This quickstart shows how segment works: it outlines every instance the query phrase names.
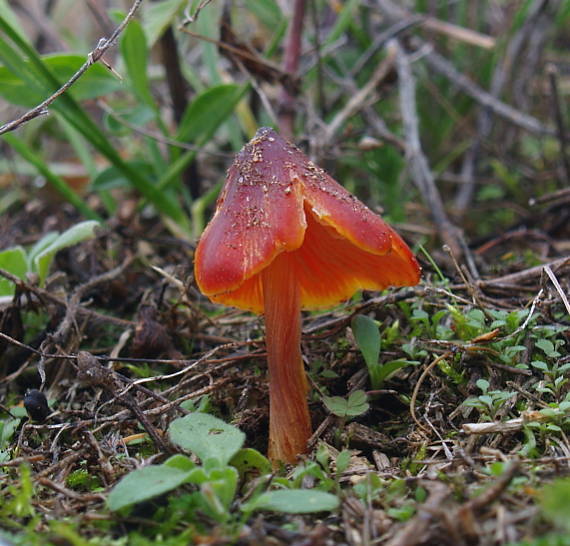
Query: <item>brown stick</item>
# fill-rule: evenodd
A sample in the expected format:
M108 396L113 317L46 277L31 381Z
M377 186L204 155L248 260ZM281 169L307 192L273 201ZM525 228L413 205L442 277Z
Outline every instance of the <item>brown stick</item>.
M406 141L406 151L412 178L427 205L431 211L434 222L442 239L452 250L455 256L462 256L462 249L458 234L457 229L450 221L444 208L442 199L436 186L434 178L422 149L419 133L419 124L416 107L415 88L415 81L408 56L396 39L392 43L396 51L396 62L400 95L400 106L403 122Z

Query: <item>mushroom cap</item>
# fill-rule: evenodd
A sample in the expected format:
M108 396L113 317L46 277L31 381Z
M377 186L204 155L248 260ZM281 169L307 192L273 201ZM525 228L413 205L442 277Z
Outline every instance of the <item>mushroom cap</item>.
M237 155L227 174L227 180L218 200L215 213L202 235L195 253L195 276L199 289L213 301L261 313L264 307L260 272L282 253L286 253L300 286L302 308L319 308L333 305L349 298L359 289L380 290L390 286L409 286L419 283L420 267L407 245L394 230L320 168L310 161L304 153L269 128L261 128L254 137Z

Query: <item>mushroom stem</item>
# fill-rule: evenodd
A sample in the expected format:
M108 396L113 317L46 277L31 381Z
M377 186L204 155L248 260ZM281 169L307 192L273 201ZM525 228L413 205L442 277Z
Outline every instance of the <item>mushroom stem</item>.
M302 360L300 344L301 338L301 312L299 287L286 252L282 252L262 273L266 337L266 345L268 356L270 407L269 456L272 461L295 462L297 456L307 451L307 443L311 434L311 425L307 401L308 386Z

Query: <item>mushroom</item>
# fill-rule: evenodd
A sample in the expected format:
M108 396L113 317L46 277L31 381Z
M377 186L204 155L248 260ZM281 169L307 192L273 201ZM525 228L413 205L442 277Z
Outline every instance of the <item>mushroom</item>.
M381 219L306 157L304 153L269 128L261 128L254 137L237 155L227 174L227 181L218 200L215 213L202 235L195 253L195 277L199 288L210 300L265 315L265 323L270 405L269 457L274 461L294 462L299 454L306 452L312 429L307 402L308 386L301 354L301 310L329 307L349 298L359 289L380 290L390 286L409 286L419 283L420 270L417 261L404 241Z

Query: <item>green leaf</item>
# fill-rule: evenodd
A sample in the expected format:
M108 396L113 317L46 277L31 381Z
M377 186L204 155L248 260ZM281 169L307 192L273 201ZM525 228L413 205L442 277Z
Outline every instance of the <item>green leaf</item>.
M149 81L147 72L148 64L148 52L146 38L142 28L139 22L135 20L131 20L123 34L120 44L121 53L125 62L129 77L136 95L141 101L152 108L156 108L155 102L150 89Z
M116 511L128 506L150 499L172 490L181 485L186 481L189 473L187 470L183 470L175 466L163 465L152 465L134 471L124 477L113 489L109 495L107 503L110 510Z
M28 262L28 268L31 272L33 269L33 262L37 255L39 254L55 241L60 234L60 233L56 231L52 231L47 233L39 240L29 249L27 258Z
M380 388L383 380L381 368L378 362L381 345L381 338L378 325L374 320L367 316L363 315L357 315L352 318L351 326L355 339L357 345L362 353L367 366L371 384L373 389Z
M490 385L489 381L486 380L481 378L476 381L476 386L484 393L486 393L487 392Z
M216 495L221 502L225 509L229 508L237 490L237 485L239 478L239 474L236 468L229 466L228 467L220 468L212 470L209 474L207 484ZM204 492L204 483L201 488Z
M186 456L181 454L175 454L165 461L163 464L167 466L188 472L196 468L196 464L190 459Z
M151 3L145 2L143 5L142 17L143 21L143 27L149 47L152 47L161 36L169 25L171 24L179 11L187 4L187 0L163 0L163 1Z
M236 468L241 476L249 474L261 474L270 473L272 468L270 461L257 450L250 448L242 448L232 458L229 462L232 466Z
M11 273L20 279L24 279L28 269L26 253L24 249L20 246L16 246L0 252L0 269L3 269ZM9 280L4 278L0 278L0 297L5 296L12 296L15 291L15 285Z
M531 366L545 372L549 372L549 368L547 364L543 361L540 361L536 360L531 362Z
M351 451L345 449L339 453L336 459L336 468L337 474L341 474L348 469L350 463L351 455Z
M348 416L354 416L359 415L369 410L369 405L367 401L367 396L365 392L361 390L358 390L349 395L347 403Z
M377 365L381 346L381 339L378 324L374 320L367 316L363 315L355 315L352 320L351 325L357 345L362 353L366 363L369 368Z
M237 86L233 84L212 87L198 96L188 107L181 122L176 139L185 142L192 141L198 147L202 146L208 142L221 124L228 119L245 93L249 89L249 85ZM183 154L174 161L168 170L157 183L158 188L162 190L178 178L179 174L196 158L197 151L191 150Z
M397 371L402 368L411 365L416 365L420 362L411 360L399 359L400 360L395 360L384 363L380 368L380 370L377 376L380 385L392 375Z
M74 245L85 240L92 238L95 234L95 228L99 226L99 222L91 220L74 225L57 237L50 245L38 254L36 256L33 261L34 270L39 274L40 285L43 285L48 273L48 271L54 256L60 250Z
M120 187L130 187L130 179L125 175L124 171L113 165L98 173L91 183L90 188L95 191L101 191L108 190ZM151 164L140 160L136 160L125 163L133 169L137 170L147 178L151 178L153 174L153 169Z
M215 458L223 465L227 464L243 445L245 438L245 434L235 427L219 419L208 414L194 413L173 421L168 430L171 441L184 449L195 453L204 463L207 459Z
M351 417L360 415L366 412L369 408L366 394L363 390L358 390L353 393L346 399L339 396L335 396L331 397L323 396L323 400L325 405L330 412L340 417Z
M191 142L197 145L202 145L209 140L211 136L220 125L233 111L238 102L242 98L247 87L234 84L222 84L210 88L199 95L189 104L181 120L176 137L181 142Z
M5 66L0 66L0 96L9 102L16 105L29 108L34 107L45 99L50 93L40 84L33 86ZM75 100L84 100L96 98L124 88L123 84L102 65L96 63L87 69L85 73L74 84L69 91ZM41 57L45 64L61 82L67 81L85 62L85 57L80 55L60 54ZM31 60L25 60L23 69L31 69Z
M535 342L535 346L542 350L548 357L554 357L559 356L558 352L555 349L554 344L549 340L545 339L541 339Z
M570 521L568 517L568 507L570 504L570 478L561 478L544 487L542 497L542 509L545 516L561 528L570 531Z
M20 25L20 22L18 17L11 8L7 0L0 0L0 12L12 29L15 32L19 35L21 39L26 40L26 35L24 31Z
M263 24L265 26L273 32L283 17L282 12L277 2L273 0L246 0L245 3L247 10L255 15Z
M264 493L251 502L243 506L242 510L246 511L263 510L286 513L297 514L330 511L335 510L339 505L339 501L338 497L332 494L318 490L298 489L291 489L287 490L277 490Z

